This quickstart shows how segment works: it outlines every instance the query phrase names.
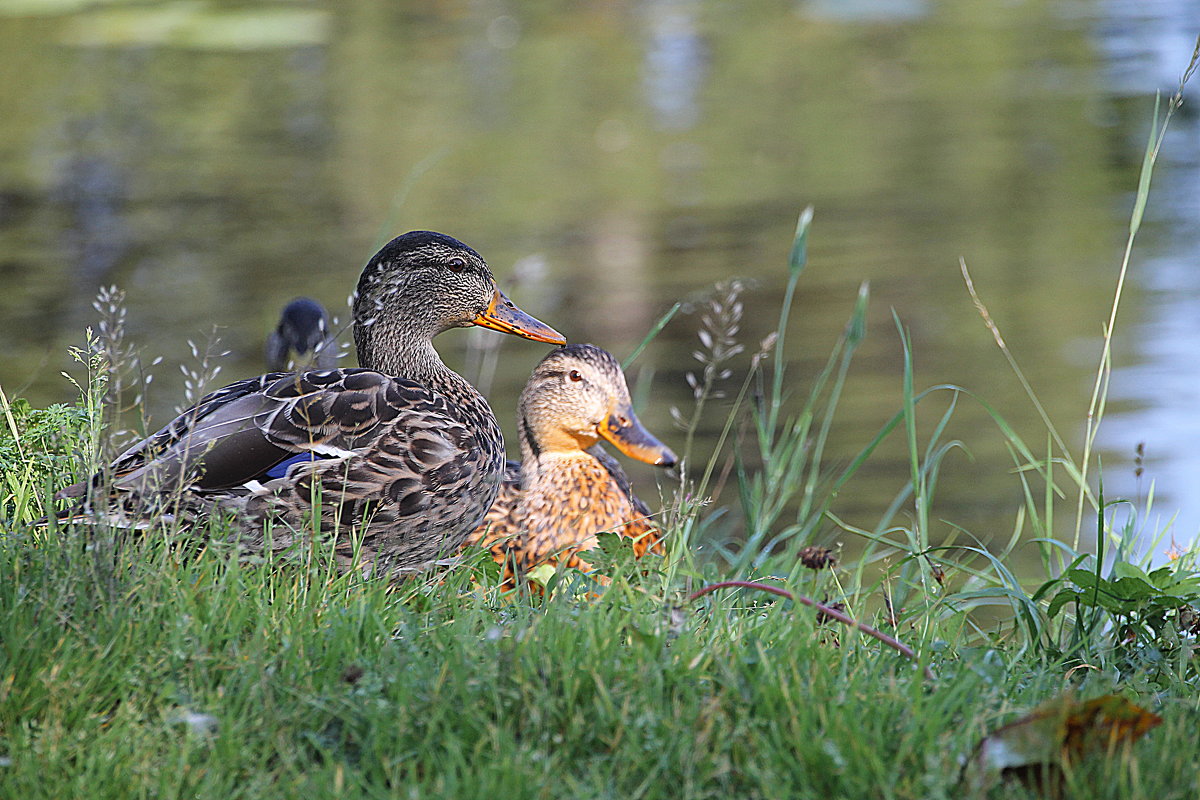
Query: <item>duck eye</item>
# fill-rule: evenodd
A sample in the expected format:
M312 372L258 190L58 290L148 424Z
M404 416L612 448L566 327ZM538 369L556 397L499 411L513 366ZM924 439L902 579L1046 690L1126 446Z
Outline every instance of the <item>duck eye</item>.
M446 266L453 272L462 272L466 267L466 263L464 259L460 257L453 257L446 262Z
M582 377L581 373L577 370L569 370L568 377L572 382L577 382L582 381Z

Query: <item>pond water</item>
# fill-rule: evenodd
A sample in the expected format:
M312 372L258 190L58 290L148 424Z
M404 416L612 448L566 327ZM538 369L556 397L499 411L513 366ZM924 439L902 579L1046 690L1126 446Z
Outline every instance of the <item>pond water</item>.
M361 265L388 236L416 227L444 231L480 249L514 301L579 341L594 341L624 358L676 300L695 305L722 279L748 279L740 338L751 352L775 324L797 212L815 207L808 257L791 318L786 355L796 398L804 396L848 320L861 282L870 281L869 331L851 370L827 452L830 468L846 464L901 405L903 355L893 313L911 334L918 387L951 382L988 401L1041 453L1047 433L963 288L960 257L1050 416L1077 454L1156 92L1173 93L1200 28L1200 2L1010 2L1006 0L819 0L741 4L679 0L524 3L495 0L329 3L0 1L0 319L5 345L0 374L5 393L42 404L71 398L69 346L81 344L99 286L116 285L126 292L127 339L158 364L147 402L159 424L182 395L189 346L216 331L227 355L218 384L263 370L262 344L282 305L297 294L317 298L341 318ZM1107 495L1143 495L1157 482L1155 509L1185 542L1200 530L1200 312L1200 131L1195 84L1167 139L1118 320L1111 401L1101 433ZM980 404L963 399L946 433L966 448L946 459L932 512L986 541L1008 539L1022 495L1004 439ZM674 445L670 407L688 411L698 317L674 318L630 369L646 424ZM909 476L904 441L893 436L845 489L834 507L844 518L870 528ZM544 346L505 340L493 372L481 374L498 415L510 432L516 394ZM453 332L438 341L448 361L481 378L472 345L492 336ZM701 431L694 462L705 460L722 420L715 414ZM921 414L926 436L947 404L943 396ZM1144 443L1144 474L1134 477L1137 444Z

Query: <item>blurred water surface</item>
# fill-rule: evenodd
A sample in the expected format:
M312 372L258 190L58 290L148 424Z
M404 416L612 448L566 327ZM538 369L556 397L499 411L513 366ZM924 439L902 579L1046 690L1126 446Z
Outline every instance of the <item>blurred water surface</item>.
M217 332L228 355L219 383L262 371L262 343L283 303L299 294L314 296L341 317L362 262L389 236L415 227L445 231L479 248L516 302L570 335L626 356L675 300L695 305L720 279L749 279L741 336L751 352L776 321L796 213L810 203L817 212L786 353L796 397L803 396L846 322L861 281L871 281L870 331L851 372L827 456L832 468L847 463L900 405L902 357L893 312L912 334L918 386L952 382L989 401L1039 451L1047 436L962 287L960 256L1051 416L1077 449L1156 91L1173 92L1200 26L1200 2L1011 2L1004 0L725 3L682 0L562 2L141 2L0 0L0 319L5 343L0 378L6 392L41 404L70 398L68 346L81 344L98 286L115 284L127 292L129 339L161 362L147 402L161 424L180 397L189 344ZM1119 322L1111 414L1103 434L1108 494L1142 495L1157 480L1159 512L1178 513L1177 537L1189 542L1200 527L1200 366L1200 124L1187 105L1167 141ZM945 461L933 513L985 540L1008 538L1022 493L1003 439L979 405L963 400L947 432L966 448ZM677 316L630 370L646 424L672 442L671 405L688 411L698 319ZM889 441L837 499L839 514L869 528L909 476L903 441ZM544 347L505 340L488 393L509 431L516 394ZM449 363L481 376L463 355L480 333L449 333L438 342ZM713 415L697 444L703 461L721 420ZM1134 446L1146 443L1145 475L1133 478ZM922 413L927 433L947 402L941 397Z

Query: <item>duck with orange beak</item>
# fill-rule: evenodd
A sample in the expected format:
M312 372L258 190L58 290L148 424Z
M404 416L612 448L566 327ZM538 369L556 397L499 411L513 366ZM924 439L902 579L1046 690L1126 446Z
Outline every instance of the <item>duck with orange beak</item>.
M481 526L469 538L469 543L488 547L496 560L506 566L506 586L512 586L512 572L526 573L544 563L592 570L580 553L597 546L596 533L614 531L633 540L635 554L662 553L661 532L647 506L633 492L628 479L618 462L599 445L604 439L628 457L660 467L674 466L675 454L645 428L634 413L624 375L616 359L604 349L588 344L575 344L553 351L536 367L521 395L517 412L522 462L508 462L504 486Z
M472 248L446 235L417 230L391 240L364 267L353 301L354 336L361 367L269 374L238 382L208 395L155 434L126 450L102 475L64 491L66 497L82 497L84 502L58 516L62 521L103 516L116 523L146 528L150 521L222 511L234 513L240 527L239 543L249 551L285 550L307 543L317 518L321 532L331 537L338 563L377 574L397 575L420 569L456 550L480 522L498 492L505 464L501 431L487 403L469 383L444 365L431 343L435 336L454 327L481 326L540 342L563 345L563 335L519 309L499 290L486 263Z

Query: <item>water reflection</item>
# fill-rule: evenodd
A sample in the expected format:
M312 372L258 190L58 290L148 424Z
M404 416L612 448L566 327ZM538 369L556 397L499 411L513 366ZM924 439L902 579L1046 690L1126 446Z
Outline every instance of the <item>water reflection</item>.
M512 105L513 75L510 52L520 41L520 22L509 13L508 4L491 0L480 0L471 4L473 33L464 39L462 57L468 68L471 92L472 122L486 129L495 127L506 121Z
M1107 91L1115 95L1141 96L1158 91L1173 91L1195 42L1196 20L1200 18L1200 4L1193 0L1158 0L1148 3L1137 0L1105 0L1101 4L1101 12L1095 23L1098 44L1104 51L1104 80Z
M121 169L110 156L98 153L92 154L86 143L94 126L102 121L84 120L69 126L75 129L67 134L69 141L63 149L68 154L59 168L56 183L51 194L52 203L62 207L67 220L64 229L63 251L75 270L74 285L94 287L104 280L128 251L129 235L124 219L124 208L127 198L127 182Z
M930 3L925 0L801 0L797 8L810 18L831 20L837 22L892 22L921 19L930 13Z
M695 0L647 0L643 6L641 16L644 21L645 53L643 64L643 88L647 103L653 112L656 126L667 131L682 131L693 127L699 119L700 113L698 102L707 71L705 42L699 33L696 18L700 10L700 3Z
M1195 110L1200 92L1191 84L1183 107L1172 121L1157 170L1145 224L1132 257L1131 282L1138 288L1133 311L1118 327L1118 336L1132 343L1115 362L1111 393L1118 406L1101 427L1100 442L1119 456L1107 462L1116 467L1106 472L1107 490L1113 498L1131 498L1143 516L1142 529L1147 549L1158 532L1171 528L1154 552L1160 563L1172 539L1182 543L1195 541L1200 530L1200 498L1194 490L1200 477L1200 422L1194 412L1200 399L1200 368L1194 354L1200 351L1200 269L1195 257L1200 250L1200 157L1200 119ZM1106 15L1097 26L1097 39L1105 53L1105 81L1115 95L1133 98L1173 94L1195 41L1196 28L1184 21L1200 19L1200 3L1188 0L1148 4L1114 0L1105 4ZM1147 134L1145 102L1133 104L1140 119L1122 141L1127 159L1139 159ZM1143 471L1135 469L1133 453L1144 450ZM1145 515L1152 490L1155 498L1151 514ZM1126 517L1131 511L1123 507L1117 513Z
M434 5L370 0L349 7L164 3L8 18L0 28L0 63L23 78L0 87L0 237L5 389L43 403L68 397L66 346L80 343L97 283L116 282L129 292L131 338L166 361L149 402L160 417L183 392L174 366L189 360L185 342L217 329L232 354L223 378L261 371L262 342L286 299L311 295L340 317L361 263L387 234L414 228L442 229L480 248L517 302L572 335L625 356L674 300L698 298L721 278L750 277L742 335L751 352L775 323L795 215L810 202L817 209L810 254L788 337L796 406L846 323L860 281L871 280L870 330L850 376L828 451L831 466L846 464L899 406L902 357L892 311L913 335L918 384L957 383L1000 409L1031 445L1046 436L962 288L957 263L962 257L1051 414L1067 434L1083 416L1093 366L1072 355L1078 343L1093 351L1110 296L1148 112L1118 95L1169 86L1186 59L1172 33L1198 17L1194 4L1170 3L1142 29L1140 4L1091 5L966 3L731 5L693 0L532 5L493 0ZM1194 483L1200 464L1153 461L1176 445L1186 454L1185 399L1143 389L1167 375L1193 380L1186 356L1199 334L1187 320L1199 289L1190 278L1197 190L1194 117L1170 141L1151 210L1179 213L1150 219L1141 245L1153 254L1128 295L1128 329L1145 322L1118 355L1154 375L1118 372L1116 385L1129 415L1112 419L1112 478L1129 471L1129 430L1148 440L1150 466ZM946 462L934 512L986 540L1007 538L1022 496L1004 440L982 407L963 400L948 431L971 450ZM648 428L670 431L669 407L687 407L697 321L681 316L649 347L630 373ZM545 349L516 341L489 344L464 365L467 338L449 333L439 344L450 360L489 385L498 416L510 430L516 392ZM908 478L904 442L887 442L838 501L843 517L869 528ZM920 410L926 434L946 405L941 396ZM720 418L703 429L699 457L712 449Z

